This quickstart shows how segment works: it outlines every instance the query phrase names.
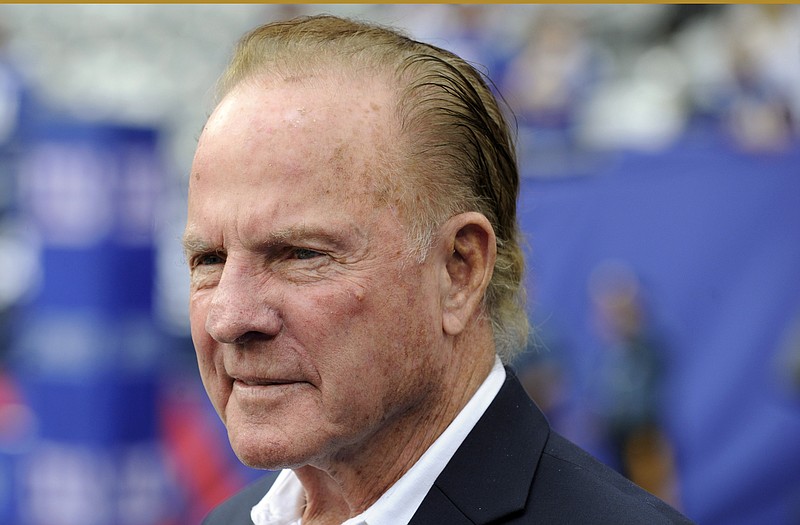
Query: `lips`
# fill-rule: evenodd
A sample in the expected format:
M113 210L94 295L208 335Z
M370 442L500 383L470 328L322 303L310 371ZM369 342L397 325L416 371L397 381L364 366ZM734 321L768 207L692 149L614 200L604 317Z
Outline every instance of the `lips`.
M271 386L291 384L298 382L293 380L276 379L272 379L253 377L233 377L234 382L247 386L255 387L262 386Z
M284 378L249 376L251 375L231 376L232 382L229 392L228 408L231 412L226 417L237 413L248 421L262 421L266 414L282 409L295 403L299 397L308 394L308 382Z
M233 383L241 387L264 387L289 385L308 382L304 377L296 372L265 371L261 373L257 371L240 371L230 370L226 373Z

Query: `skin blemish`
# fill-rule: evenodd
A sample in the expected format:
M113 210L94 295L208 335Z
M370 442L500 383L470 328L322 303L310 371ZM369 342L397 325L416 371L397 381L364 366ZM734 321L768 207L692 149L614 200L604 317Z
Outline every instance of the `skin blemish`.
M283 111L282 118L283 123L293 128L298 128L308 121L307 115L309 112L307 108L301 106L290 109L288 108Z

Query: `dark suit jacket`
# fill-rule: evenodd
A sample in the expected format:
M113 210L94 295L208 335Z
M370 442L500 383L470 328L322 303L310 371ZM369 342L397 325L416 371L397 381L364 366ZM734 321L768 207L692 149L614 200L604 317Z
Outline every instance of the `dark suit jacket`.
M582 524L615 525L634 524L649 525L691 522L663 502L641 489L552 430L543 415L530 399L513 373L508 369L506 381L495 399L440 475L408 525ZM250 508L261 499L274 479L273 475L256 482L215 509L203 523L207 525L250 525Z

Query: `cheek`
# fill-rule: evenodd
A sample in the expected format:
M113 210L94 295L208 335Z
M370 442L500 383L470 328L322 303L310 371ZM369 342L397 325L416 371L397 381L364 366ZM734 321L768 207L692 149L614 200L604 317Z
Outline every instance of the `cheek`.
M432 318L422 288L388 280L366 289L361 287L344 293L334 293L314 298L315 310L326 313L324 319L306 319L307 327L326 327L314 330L315 337L319 337L317 348L332 348L329 352L314 357L323 369L333 370L345 378L341 387L353 393L371 389L374 402L380 402L381 390L386 395L408 386L403 383L416 381L414 371L424 359L424 349L430 346L434 335Z
M355 322L364 315L368 293L364 286L349 283L345 286L339 283L317 288L308 293L300 294L287 294L286 297L297 297L297 301L287 301L286 306L291 302L296 316L286 314L284 320L286 322L293 317L300 319L305 326L312 329L316 326L326 326L327 330L340 330ZM319 335L324 335L321 330Z
M303 353L301 359L313 364L321 377L323 389L335 389L343 396L342 389L356 388L361 379L376 367L374 348L378 345L381 326L385 324L376 314L381 310L373 305L375 292L368 293L363 286L343 286L340 282L335 285L316 288L313 293L297 294L285 304L283 320L287 334L298 341L298 351Z
M207 314L206 301L201 297L191 297L189 304L189 315L191 335L199 362L206 357L207 349L211 340L210 336L206 331L206 318Z
M207 311L206 302L201 298L192 298L190 302L189 311L191 335L196 354L200 375L205 388L212 403L224 422L224 407L227 397L224 384L215 360L222 357L215 351L216 343L207 332L205 328Z

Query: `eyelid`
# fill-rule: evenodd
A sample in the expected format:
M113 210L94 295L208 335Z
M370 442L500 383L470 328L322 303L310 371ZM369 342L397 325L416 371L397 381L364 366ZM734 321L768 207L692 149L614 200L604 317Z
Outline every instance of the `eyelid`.
M204 264L203 260L208 257L217 257L219 260L219 262L214 264L219 264L224 263L226 258L224 252L217 250L203 252L192 255L190 261L190 265L193 269L199 266L211 266L212 264Z
M311 248L299 247L295 247L291 249L291 254L297 259L303 260L307 260L325 256L326 254L325 252ZM307 255L312 255L309 257L300 257L299 254L304 252Z

